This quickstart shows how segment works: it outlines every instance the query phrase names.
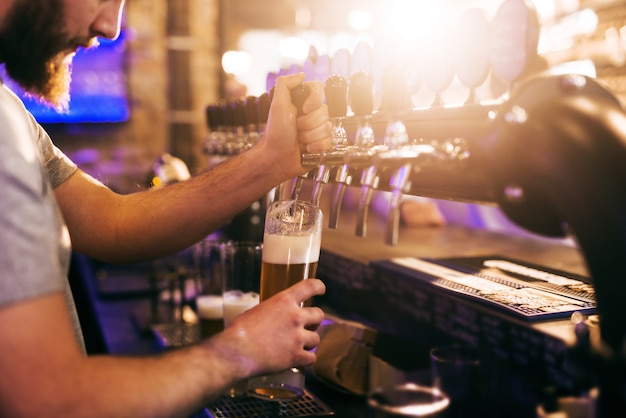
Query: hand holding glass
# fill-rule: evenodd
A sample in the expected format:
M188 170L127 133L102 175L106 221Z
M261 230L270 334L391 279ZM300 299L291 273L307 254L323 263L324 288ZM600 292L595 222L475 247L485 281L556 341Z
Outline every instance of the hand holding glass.
M263 246L261 277L261 302L301 280L307 279L315 276L319 259L323 216L320 208L308 202L295 200L276 201L268 207L266 215ZM277 401L287 401L296 399L304 395L304 375L301 369L293 368L284 372L250 379L248 384L249 394L262 399Z

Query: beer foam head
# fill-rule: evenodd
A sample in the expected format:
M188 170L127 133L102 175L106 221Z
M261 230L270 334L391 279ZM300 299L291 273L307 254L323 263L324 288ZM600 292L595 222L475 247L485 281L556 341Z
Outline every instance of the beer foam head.
M226 326L236 317L259 303L260 297L258 293L254 292L249 292L245 293L238 291L232 291L224 294L224 303L223 307L224 311L224 318Z
M240 304L253 305L259 303L259 294L255 292L243 292L239 290L233 290L224 293L223 299L223 303L226 304L230 303L235 304Z
M223 318L223 301L221 296L213 295L201 295L196 298L196 304L199 317L207 319L219 319Z
M264 262L274 264L302 264L311 263L319 261L319 257L321 241L321 233L316 233L304 235L292 235L270 234L265 233L264 237L262 258Z

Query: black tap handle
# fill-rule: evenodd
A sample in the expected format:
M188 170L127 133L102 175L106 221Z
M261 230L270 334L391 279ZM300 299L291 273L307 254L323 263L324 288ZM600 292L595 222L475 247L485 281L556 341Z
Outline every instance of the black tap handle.
M228 129L232 129L236 126L235 115L235 108L232 101L225 101L221 104L221 108L224 119L224 124Z
M221 117L220 113L219 105L215 104L211 104L206 107L205 112L207 125L210 132L216 132L223 123L220 119Z
M258 100L259 114L259 123L263 124L267 123L271 101L269 93L264 93L259 96Z
M345 117L347 114L348 88L347 82L345 78L339 75L332 75L326 79L325 88L326 103L328 108L329 116L332 118Z
M355 116L367 116L373 114L373 79L369 74L363 71L357 71L350 77L349 95L351 108Z
M310 94L310 89L306 84L301 84L301 85L291 90L291 101L296 107L298 111L298 116L303 115L302 107L305 100Z
M260 113L259 108L259 98L255 96L247 96L245 103L246 113L246 117L247 123L256 126L259 124Z
M232 107L233 105L234 119L234 125L237 127L244 127L247 123L246 103L244 99L240 98L233 102Z

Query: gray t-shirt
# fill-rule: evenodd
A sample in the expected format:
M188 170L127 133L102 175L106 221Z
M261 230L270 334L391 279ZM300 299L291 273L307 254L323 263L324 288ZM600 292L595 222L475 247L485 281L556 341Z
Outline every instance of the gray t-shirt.
M55 292L64 292L73 320L79 344L84 347L79 325L67 278L71 248L70 238L67 227L62 217L52 189L65 181L78 168L51 141L48 135L25 108L19 98L0 81L0 152L3 162L0 167L0 307Z

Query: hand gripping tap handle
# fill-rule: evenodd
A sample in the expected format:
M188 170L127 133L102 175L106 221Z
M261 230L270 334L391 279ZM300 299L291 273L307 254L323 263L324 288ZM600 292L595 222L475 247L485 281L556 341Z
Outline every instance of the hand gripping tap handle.
M310 88L304 83L299 86L291 90L291 100L295 107L296 106L298 112L298 116L304 115L302 109L304 102L311 93ZM302 156L302 165L305 167L312 168L318 165L320 160L320 154L311 154L303 153Z
M305 174L292 179L290 187L286 182L280 184L277 189L276 193L278 200L297 199L300 191L303 179L309 174L305 172ZM309 87L303 83L292 89L290 93L292 104L296 107L298 117L304 114L302 109L304 102L311 92ZM317 159L313 158L312 161L309 157L313 155L303 153L301 156L301 164L305 167L312 167L317 165ZM273 98L274 88L270 92L270 103Z
M332 141L333 149L323 152L320 156L319 164L316 169L312 170L313 188L311 201L314 205L319 206L323 187L328 183L330 176L331 168L340 165L343 161L343 156L347 143L347 135L342 123L347 113L347 84L346 79L338 75L330 75L326 81L325 86L326 103L331 121L333 126L332 137Z
M301 85L291 90L291 99L292 103L296 106L298 112L298 116L303 115L302 107L306 99L310 94L310 90L308 86L302 83Z

